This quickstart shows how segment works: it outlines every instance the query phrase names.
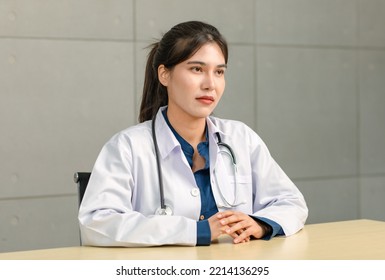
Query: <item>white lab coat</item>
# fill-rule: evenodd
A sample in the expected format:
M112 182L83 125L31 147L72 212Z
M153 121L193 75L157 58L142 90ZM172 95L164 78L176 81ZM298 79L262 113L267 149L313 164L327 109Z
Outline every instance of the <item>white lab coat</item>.
M197 221L200 215L201 202L194 176L178 142L159 111L156 117L155 129L158 143L163 174L165 202L174 211L172 216L154 215L160 204L159 185L155 153L151 131L151 121L147 121L122 131L111 138L102 149L93 168L91 177L79 211L79 220L83 245L106 246L121 246L130 247L172 244L195 246L197 239ZM225 210L222 195L233 204L235 189L237 193L237 202L244 202L233 209L255 216L268 218L280 224L286 236L292 235L302 228L306 220L308 211L304 198L297 188L272 158L266 146L257 134L241 122L207 117L209 143L211 186L219 211ZM237 188L234 189L233 169L227 163L226 155L218 152L216 132L220 133L223 142L231 146L235 153L238 165Z

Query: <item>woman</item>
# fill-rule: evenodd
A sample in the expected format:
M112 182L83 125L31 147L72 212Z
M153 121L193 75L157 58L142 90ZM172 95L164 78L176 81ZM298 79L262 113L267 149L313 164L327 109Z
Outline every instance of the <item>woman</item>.
M79 218L83 244L99 246L150 246L170 244L187 245L208 245L222 234L230 235L235 243L247 242L253 239L269 239L277 235L292 235L302 228L307 217L307 208L303 196L270 155L265 145L255 132L241 122L219 119L211 115L225 90L225 72L227 67L228 53L227 43L215 27L201 22L193 21L179 24L166 33L158 43L153 44L147 62L142 102L139 116L140 124L121 131L105 144L95 164L79 213ZM164 201L159 200L163 193Z

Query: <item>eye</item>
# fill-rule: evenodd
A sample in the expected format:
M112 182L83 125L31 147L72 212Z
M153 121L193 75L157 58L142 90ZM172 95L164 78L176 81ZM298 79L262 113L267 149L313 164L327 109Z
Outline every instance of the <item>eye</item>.
M220 69L216 70L217 77L218 76L223 76L225 72L225 70L223 69Z
M189 68L194 72L199 73L203 71L202 67L196 66Z

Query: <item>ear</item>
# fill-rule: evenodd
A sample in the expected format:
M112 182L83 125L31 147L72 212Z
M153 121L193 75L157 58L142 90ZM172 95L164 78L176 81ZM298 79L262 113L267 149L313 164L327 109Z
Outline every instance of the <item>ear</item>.
M167 87L169 80L170 73L168 69L162 64L158 67L158 78L160 82L163 86Z

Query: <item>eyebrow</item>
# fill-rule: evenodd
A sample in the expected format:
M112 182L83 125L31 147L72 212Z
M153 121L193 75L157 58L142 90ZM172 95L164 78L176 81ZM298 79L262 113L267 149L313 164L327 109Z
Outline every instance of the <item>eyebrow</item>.
M203 62L199 61L190 61L186 63L189 64L198 64L202 66L206 66L207 64ZM227 64L221 64L217 65L217 67L222 68L227 68Z

